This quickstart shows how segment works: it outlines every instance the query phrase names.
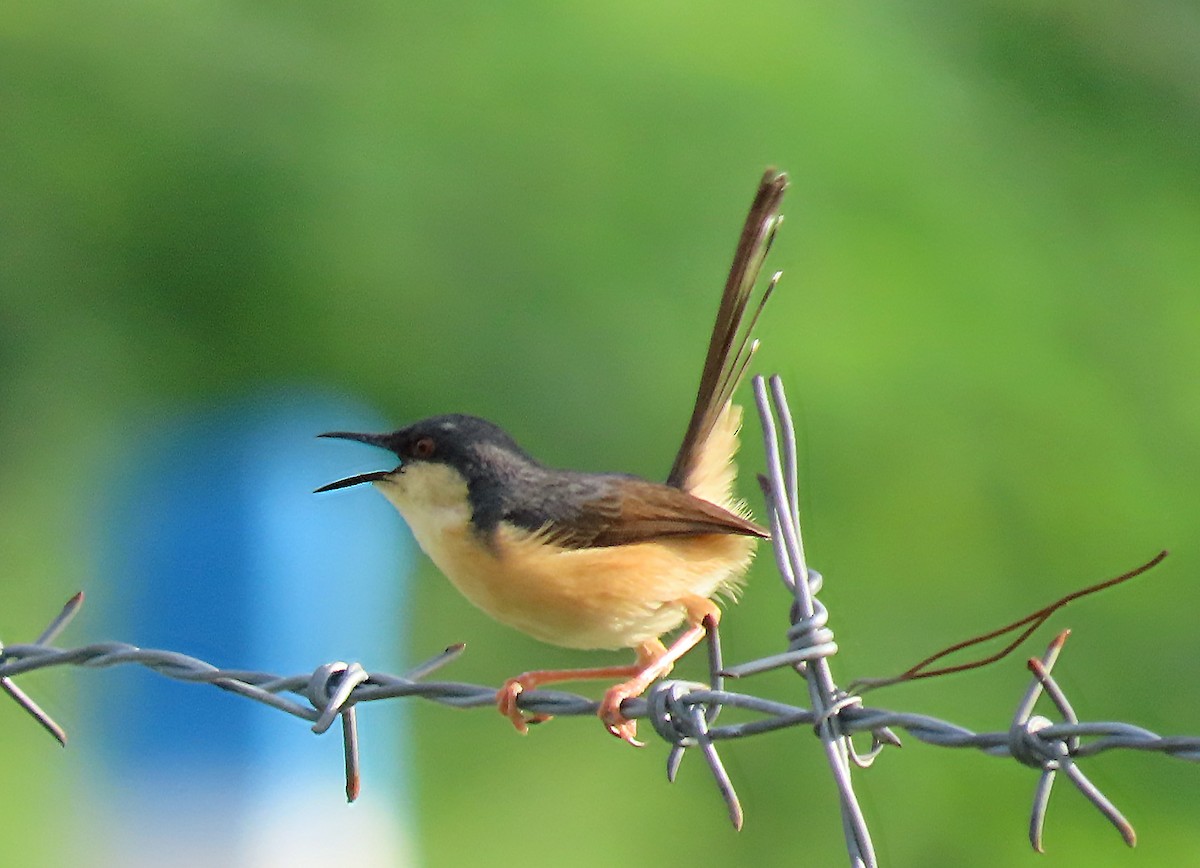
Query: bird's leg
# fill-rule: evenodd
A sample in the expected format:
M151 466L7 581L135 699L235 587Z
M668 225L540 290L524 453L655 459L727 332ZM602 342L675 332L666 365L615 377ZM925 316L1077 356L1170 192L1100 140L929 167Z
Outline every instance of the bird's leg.
M688 627L668 648L656 639L642 643L636 648L637 662L631 665L577 669L531 671L507 680L496 695L498 710L510 720L519 732L527 734L529 725L548 721L552 715L536 714L526 717L517 704L517 697L525 691L561 681L619 678L627 679L607 690L597 713L610 733L635 746L643 745L636 738L636 722L625 717L619 709L623 700L641 695L653 682L669 673L680 658L703 639L710 628L720 621L720 609L708 599L689 595L678 602L685 608Z
M697 596L688 596L679 601L686 611L688 627L667 649L656 640L638 647L638 662L627 680L614 686L607 691L600 705L599 715L610 733L635 746L641 746L636 737L636 721L627 719L621 711L621 703L626 699L641 695L653 682L669 673L680 658L703 639L710 628L714 628L720 620L720 609L710 600Z
M632 665L560 670L539 670L527 672L506 681L496 695L497 706L500 712L510 719L516 729L523 734L528 733L528 725L540 723L551 719L551 715L537 714L526 717L517 704L517 697L526 690L533 690L542 685L572 680L628 678L636 674L644 664L640 648L638 662ZM655 640L663 654L667 650Z

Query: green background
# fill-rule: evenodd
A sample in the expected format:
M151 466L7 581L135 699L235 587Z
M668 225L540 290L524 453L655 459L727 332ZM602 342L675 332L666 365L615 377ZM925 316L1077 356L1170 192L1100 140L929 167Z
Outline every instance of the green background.
M841 5L794 1L733 4L9 3L0 24L0 639L26 642L91 573L95 488L133 423L284 381L362 397L398 423L449 410L487 415L548 463L664 476L684 424L717 296L741 219L763 166L780 165L794 179L770 265L786 275L761 325L757 369L785 376L801 427L806 538L842 650L834 668L841 679L890 673L930 651L1172 548L1167 564L1137 582L1059 614L1051 625L1076 630L1058 671L1082 718L1128 720L1167 734L1200 733L1200 640L1196 639L1200 446L1200 51L1200 17L1190 2L924 2ZM723 752L748 812L745 831L732 833L702 764L690 756L675 786L662 779L663 744L632 751L586 720L559 720L520 739L493 713L414 707L418 847L424 864L682 864L837 865L845 860L832 785L816 744L803 729L729 745ZM1084 767L1136 824L1143 839L1133 854L1064 781L1053 796L1045 858L1031 855L1024 832L1035 774L1013 763L908 743L856 779L883 865L1200 865L1200 769L1153 755L1105 755ZM9 703L0 704L0 760L9 797L0 825L6 860L55 865L73 773L71 761ZM471 647L449 676L492 684L523 669L620 659L543 647L476 614L424 563L404 652L421 659L460 639ZM1027 679L1020 656L984 672L871 696L881 706L935 714L977 729L1004 729ZM765 557L722 630L728 655L739 661L781 649L787 604ZM83 740L88 725L72 713L73 682L105 675L57 671L23 680ZM797 680L777 675L745 684L752 692L801 703ZM750 424L741 466L757 470L762 456ZM113 638L89 633L86 613L65 642Z

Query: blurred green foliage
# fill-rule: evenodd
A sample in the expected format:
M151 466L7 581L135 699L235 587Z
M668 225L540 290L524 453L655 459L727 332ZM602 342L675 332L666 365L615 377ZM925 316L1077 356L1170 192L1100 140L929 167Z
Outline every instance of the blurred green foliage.
M370 399L398 423L445 410L490 416L550 463L663 475L685 422L707 329L742 214L764 165L785 167L794 180L771 265L787 273L762 325L759 369L784 373L802 426L809 557L826 574L843 678L881 673L1171 547L1175 554L1154 574L1054 619L1077 630L1059 670L1083 718L1130 720L1162 732L1200 733L1196 599L1200 384L1200 14L1191 2L999 2L660 4L17 3L0 16L0 546L4 567L0 637L24 642L91 573L97 487L126 433L148 419L278 382L317 385ZM427 865L644 862L839 865L844 859L832 788L815 745L802 731L763 737L724 751L747 808L747 829L735 836L697 761L669 788L661 776L662 746L634 752L585 721L559 721L518 739L497 716L421 707L416 713L419 848ZM1014 764L909 745L859 780L884 865L1023 865L1025 817L1034 777ZM1099 759L1089 768L1140 829L1139 866L1182 864L1196 852L1200 772L1151 755ZM458 639L472 644L453 676L492 683L526 668L607 660L540 646L479 616L425 565L406 649L421 658ZM71 760L6 703L0 752L9 787L23 794L0 821L6 853L53 865L62 828L44 812L71 791ZM1003 728L1026 678L1016 659L987 672L872 696L877 704L939 714L978 728ZM1044 864L1117 864L1128 858L1115 834L1064 785L1054 798ZM781 647L786 607L765 557L724 630L728 655L743 660ZM69 709L74 674L30 679L81 740L88 730ZM765 678L746 687L801 702L794 678ZM748 426L743 467L759 466L756 428Z

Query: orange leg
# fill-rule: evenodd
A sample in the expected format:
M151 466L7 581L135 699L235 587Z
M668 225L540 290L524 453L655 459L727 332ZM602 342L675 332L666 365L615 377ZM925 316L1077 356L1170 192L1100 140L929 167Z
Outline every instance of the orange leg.
M496 695L498 711L510 719L516 729L523 734L528 733L528 725L541 723L551 719L551 715L539 714L526 717L516 703L517 698L523 691L536 689L540 686L564 681L631 677L638 672L642 659L639 650L639 663L632 665L562 670L539 670L526 672L516 677L508 679Z
M526 717L517 704L517 697L523 692L543 685L565 681L618 678L627 679L609 689L600 704L599 715L610 733L635 746L642 746L636 738L636 722L625 718L620 709L623 700L641 695L653 682L669 673L680 658L703 639L711 625L715 626L720 620L720 610L708 598L689 596L679 601L686 611L688 627L668 648L655 638L636 647L637 662L632 665L563 670L534 670L507 680L496 695L498 710L510 720L518 731L525 734L530 724L538 724L550 719L551 715L537 714Z
M659 651L643 656L650 643L639 648L639 661L627 680L607 690L599 710L599 715L610 733L633 745L642 745L636 739L636 722L625 718L620 707L625 699L639 696L656 680L668 674L680 658L703 639L711 624L714 628L720 619L720 610L713 602L703 597L689 596L680 601L686 610L688 627L667 649L660 642L654 641Z

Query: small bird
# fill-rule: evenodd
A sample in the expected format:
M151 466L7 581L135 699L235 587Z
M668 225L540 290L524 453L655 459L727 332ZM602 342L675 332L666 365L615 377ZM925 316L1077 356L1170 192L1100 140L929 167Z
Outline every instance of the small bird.
M396 507L424 551L465 598L495 619L549 644L582 649L634 649L634 664L583 669L529 671L507 681L497 694L498 708L521 733L549 716L525 716L517 701L521 693L549 683L581 679L622 679L606 692L598 712L609 733L636 745L636 723L623 715L620 703L643 692L718 623L720 611L712 599L736 594L759 540L770 537L733 493L741 409L730 401L758 344L749 335L780 275L773 276L746 322L750 299L781 216L778 209L788 181L786 175L769 168L762 178L740 236L712 332L693 412L665 484L626 474L581 472L547 467L528 454L500 427L475 415L436 415L383 435L333 431L319 436L359 441L391 451L400 461L394 469L361 474L324 485L317 493L370 482ZM683 625L687 626L668 648L659 638Z

